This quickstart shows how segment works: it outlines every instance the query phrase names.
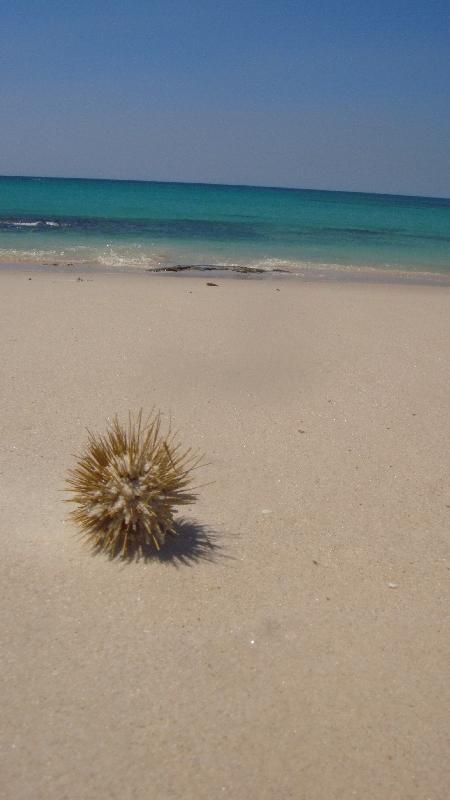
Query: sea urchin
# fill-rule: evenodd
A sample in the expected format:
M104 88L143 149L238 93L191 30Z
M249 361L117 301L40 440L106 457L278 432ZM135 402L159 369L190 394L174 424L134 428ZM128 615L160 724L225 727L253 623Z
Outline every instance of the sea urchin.
M176 506L192 504L197 496L189 491L192 471L200 463L200 458L192 456L191 449L182 450L173 433L162 436L160 414L155 414L143 421L141 412L129 415L128 426L121 425L116 415L104 435L95 435L90 432L86 448L74 469L70 470L67 484L72 496L68 501L77 505L70 515L96 549L105 551L114 556L119 554L125 556L154 547L159 550L168 533L175 533L173 515Z

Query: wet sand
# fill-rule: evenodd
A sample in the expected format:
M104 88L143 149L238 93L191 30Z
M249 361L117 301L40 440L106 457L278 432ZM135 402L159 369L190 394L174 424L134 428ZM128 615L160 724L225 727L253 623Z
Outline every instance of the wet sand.
M260 800L348 800L444 800L448 791L448 561L449 505L450 290L446 287L260 280L108 274L65 274L18 269L0 271L1 377L0 414L1 656L0 797L10 800L91 800L253 798ZM65 474L85 439L85 428L103 430L105 418L142 407L161 409L187 444L203 451L207 460L199 502L184 512L180 537L157 558L130 564L91 555L67 519L62 490Z

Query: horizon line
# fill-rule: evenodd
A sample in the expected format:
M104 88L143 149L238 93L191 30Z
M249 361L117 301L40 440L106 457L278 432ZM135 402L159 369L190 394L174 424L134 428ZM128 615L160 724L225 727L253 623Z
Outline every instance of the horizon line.
M209 186L214 187L235 188L266 189L288 191L326 192L344 194L359 194L406 198L419 198L433 200L450 200L450 196L445 195L439 196L420 194L406 194L402 193L360 190L338 189L329 189L305 187L261 184L231 183L196 181L149 179L141 178L116 178L52 175L29 175L7 174L1 173L0 179L5 178L37 180L70 180L114 182L133 183L146 183L176 185Z

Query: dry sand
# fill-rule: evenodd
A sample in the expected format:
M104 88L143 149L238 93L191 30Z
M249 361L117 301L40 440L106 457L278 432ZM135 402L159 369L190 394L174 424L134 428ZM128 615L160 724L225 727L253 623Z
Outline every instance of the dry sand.
M448 735L448 566L445 561L450 515L449 466L449 397L450 292L449 288L213 279L219 286L207 286L207 279L145 276L48 274L22 271L0 273L1 367L1 623L1 797L10 800L192 799L307 800L445 800L449 790ZM186 536L161 559L127 565L89 554L68 522L61 492L65 473L85 438L84 427L103 428L105 417L140 407L160 407L182 433L183 441L203 450L209 463L202 479L213 480L187 515Z

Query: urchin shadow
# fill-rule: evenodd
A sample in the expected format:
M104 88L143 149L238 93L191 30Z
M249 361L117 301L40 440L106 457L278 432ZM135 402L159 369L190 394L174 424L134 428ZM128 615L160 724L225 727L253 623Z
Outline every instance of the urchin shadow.
M218 535L212 529L193 520L185 518L175 520L174 527L175 533L167 535L165 542L158 551L154 546L149 545L132 547L128 546L128 553L124 555L118 553L110 555L110 559L117 559L125 563L130 563L139 561L150 562L162 562L176 567L185 566L193 566L200 562L208 562L213 563L217 561L219 557L224 557L223 548L218 539ZM97 548L95 552L100 553L101 549Z
M159 552L153 550L152 555L160 561L171 563L175 565L193 565L202 561L215 562L223 553L223 548L219 543L217 533L206 526L188 518L181 518L175 522L175 533L167 537L164 545Z

